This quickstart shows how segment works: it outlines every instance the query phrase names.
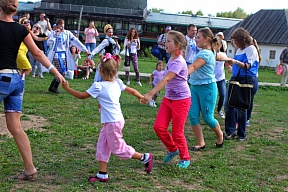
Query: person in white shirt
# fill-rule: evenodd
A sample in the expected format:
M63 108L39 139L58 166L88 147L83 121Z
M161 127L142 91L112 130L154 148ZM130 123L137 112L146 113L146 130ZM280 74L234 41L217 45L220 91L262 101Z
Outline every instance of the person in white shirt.
M121 79L115 78L121 62L119 55L114 56L107 52L104 57L102 54L101 63L100 74L103 80L102 82L94 82L90 88L86 92L81 92L74 90L69 87L68 82L62 84L63 88L73 96L80 99L84 99L92 97L98 100L101 106L100 111L103 127L99 135L96 152L96 159L99 163L99 170L97 174L89 178L89 182L108 182L107 166L111 153L123 160L130 159L137 159L141 161L141 163L145 165L145 172L149 173L152 171L153 163L153 155L150 153L143 153L136 152L134 148L126 144L125 140L123 138L122 130L124 126L124 118L121 109L119 100L121 95L121 90L135 96L140 100L143 96L136 90L125 85Z
M50 61L53 62L58 71L63 75L64 75L70 70L77 70L74 59L70 51L70 46L74 46L84 53L85 51L88 56L90 53L84 45L80 42L78 38L73 35L69 30L65 30L64 27L65 27L63 19L58 19L56 23L58 29L55 31L53 31L48 40L49 49L48 56L47 56ZM52 92L57 94L61 93L58 90L59 82L54 78L50 85L49 90L49 92Z
M169 55L166 51L165 42L166 44L166 34L172 29L171 26L167 26L165 29L165 33L161 34L158 39L157 43L160 50L160 54L159 55L158 60L164 61L164 57L165 58L166 64L167 64L170 58L170 53Z
M227 49L227 43L224 39L224 35L223 32L218 32L216 35L216 37L222 40L222 43L223 47L225 53Z
M135 72L137 83L139 86L143 86L142 85L140 81L140 78L138 64L137 50L141 49L140 48L140 40L138 36L138 34L135 28L131 28L128 32L124 42L124 46L127 50L129 54L127 55L125 55L125 61L124 65L126 66L130 66L130 61L132 61L133 67ZM126 73L127 85L130 85L130 72L128 71L124 72Z
M44 12L41 12L39 16L40 20L37 22L40 26L42 28L42 32L48 37L50 36L52 28L51 27L51 23L50 25L49 19ZM42 42L44 43L44 50L45 50L44 52L46 53L48 48L47 41Z
M187 26L187 32L186 39L187 41L186 56L185 58L187 66L191 65L194 61L195 60L193 60L198 51L196 43L197 28L198 27L193 24L191 24Z
M113 36L113 28L110 24L106 24L104 28L105 38L91 53L91 56L89 57L93 58L94 55L102 51L102 54L109 53L112 55L114 55L118 54L120 50L120 46L118 42L118 38L117 36ZM102 81L102 79L100 73L99 74L100 69L100 65L98 65L96 71L94 79L94 82L98 82Z

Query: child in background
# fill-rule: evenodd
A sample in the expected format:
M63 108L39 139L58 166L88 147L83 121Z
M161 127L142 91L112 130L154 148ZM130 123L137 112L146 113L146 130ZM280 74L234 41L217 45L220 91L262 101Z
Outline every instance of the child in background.
M62 85L65 90L74 96L81 99L85 99L90 97L97 98L101 105L101 122L103 127L99 135L96 152L96 159L99 163L99 172L94 176L89 178L89 182L104 182L108 181L107 166L111 153L123 160L132 158L140 160L145 166L145 172L150 173L153 165L153 157L151 153L147 153L143 154L136 152L134 148L126 144L125 140L123 139L122 130L124 126L124 120L119 101L121 95L121 91L124 91L135 96L140 100L143 96L138 91L123 84L122 80L115 78L119 68L120 62L120 57L117 55L112 57L110 53L108 53L101 57L101 63L100 74L103 80L102 82L94 82L88 90L84 92L79 92L70 88L67 82L63 83Z
M152 85L152 88L154 88L163 78L165 76L164 65L163 61L158 61L156 65L156 70L154 70L150 76L150 80L149 85L153 84ZM155 103L158 96L159 96L160 92L160 91L158 92L150 99L149 104L151 107L157 107L156 103ZM153 78L153 83L152 81Z
M80 58L81 60L80 50L78 50L75 46L71 46L70 49L70 51L73 57L75 63L78 69L78 62ZM78 70L74 70L74 78L77 78L78 76Z
M86 59L85 58L84 63L82 66L78 66L78 69L85 70L86 72L86 76L81 79L85 80L89 79L90 72L94 72L93 71L95 64L93 60L91 59Z
M184 133L184 128L191 102L191 95L187 81L188 72L186 62L182 55L186 49L187 42L185 37L182 33L175 31L169 31L167 34L165 46L167 53L171 55L166 68L165 77L150 91L141 99L141 102L148 103L152 96L161 90L166 85L166 92L159 109L154 125L154 129L157 135L169 151L164 159L164 163L171 161L174 157L180 153L180 160L176 166L180 168L187 168L190 164L190 156L188 150L187 142ZM168 127L172 120L172 135L168 131Z

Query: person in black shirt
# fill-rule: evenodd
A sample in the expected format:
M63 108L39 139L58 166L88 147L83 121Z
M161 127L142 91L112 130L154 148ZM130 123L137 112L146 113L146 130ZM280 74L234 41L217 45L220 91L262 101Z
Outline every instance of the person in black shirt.
M18 0L0 0L0 47L1 51L0 58L0 103L4 101L4 109L7 127L9 131L13 136L23 160L24 165L24 169L22 173L15 177L15 179L24 180L34 179L37 172L32 160L32 153L29 139L21 126L20 119L22 108L22 104L24 91L25 75L22 75L17 68L16 58L22 40L31 52L34 58L38 60L54 74L60 82L65 82L65 79L49 61L41 50L39 50L25 26L15 23L12 17L16 13L18 5Z

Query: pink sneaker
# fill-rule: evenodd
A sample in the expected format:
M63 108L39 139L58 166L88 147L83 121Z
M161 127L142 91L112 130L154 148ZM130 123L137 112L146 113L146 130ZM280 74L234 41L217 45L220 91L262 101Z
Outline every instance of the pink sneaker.
M150 173L152 171L153 165L153 156L150 152L149 155L149 157L147 161L144 165L145 165L145 170L144 171L148 173Z
M108 178L99 178L96 176L90 176L88 180L90 182L106 182L110 179Z

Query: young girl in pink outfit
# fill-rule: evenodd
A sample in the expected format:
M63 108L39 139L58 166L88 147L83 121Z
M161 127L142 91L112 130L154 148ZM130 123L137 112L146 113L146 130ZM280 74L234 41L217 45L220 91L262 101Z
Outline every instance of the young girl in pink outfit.
M154 125L154 129L157 135L166 147L168 152L164 160L165 163L171 161L176 155L180 154L180 159L181 159L177 165L180 168L187 168L190 164L190 157L186 140L184 133L184 128L191 102L191 95L187 81L188 72L186 62L182 55L186 47L186 41L185 37L182 33L175 31L169 31L166 38L165 48L167 53L172 54L166 66L166 75L151 91L144 95L144 97L140 102L148 103L151 97L161 90L165 85L166 89L166 92L159 109ZM172 135L168 131L168 126L172 120Z
M97 98L101 106L101 122L103 126L98 139L96 154L96 159L99 163L99 172L94 176L89 178L89 182L104 182L108 181L107 166L111 153L120 158L121 159L137 159L141 161L141 163L145 165L145 172L150 173L153 165L153 157L151 153L147 153L143 154L136 152L134 148L126 144L125 140L123 139L122 130L124 126L124 120L119 101L121 95L121 91L124 91L135 96L140 100L143 96L138 91L123 84L122 80L115 78L119 68L120 62L120 56L112 56L108 53L101 58L100 74L103 79L103 82L94 82L88 90L84 92L79 92L70 88L67 82L63 83L62 85L65 90L74 96L81 99L85 99L90 97Z

